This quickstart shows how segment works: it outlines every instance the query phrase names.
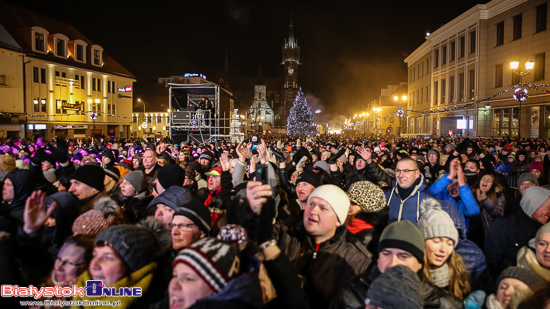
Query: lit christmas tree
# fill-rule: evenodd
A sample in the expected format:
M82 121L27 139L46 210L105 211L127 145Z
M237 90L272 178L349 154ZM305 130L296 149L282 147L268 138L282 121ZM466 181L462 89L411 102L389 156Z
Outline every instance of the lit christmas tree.
M317 135L318 133L317 128L315 124L315 118L313 113L307 103L307 99L303 92L301 87L295 98L287 120L287 135L291 136L304 135Z

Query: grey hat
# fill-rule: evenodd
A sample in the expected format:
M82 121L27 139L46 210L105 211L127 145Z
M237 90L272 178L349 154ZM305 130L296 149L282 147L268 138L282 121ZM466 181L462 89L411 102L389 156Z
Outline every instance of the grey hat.
M521 174L518 179L517 183L518 187L520 185L525 181L528 181L533 183L537 186L539 186L539 183L534 174L530 173L531 172L527 172L522 174Z
M428 198L423 200L420 205L421 211L421 217L418 223L418 228L426 240L428 239L440 237L445 237L453 240L455 248L457 246L459 238L458 230L456 228L453 221L447 212L444 211L438 201L432 198Z
M163 223L154 219L149 219L139 224L133 225L125 224L115 225L108 228L99 234L95 241L96 245L101 242L105 242L113 248L122 258L127 264L131 271L134 272L140 269L146 265L152 262L155 257L165 252L171 246L171 240L170 231L167 230Z
M399 308L408 308L419 309L423 308L423 302L420 279L409 267L402 265L397 265L387 270L376 278L372 283L366 294L365 305L373 305L377 307L388 309Z
M396 248L404 250L412 254L422 265L424 261L425 243L424 237L420 231L414 224L407 220L403 220L401 221L393 222L386 227L381 234L378 246L378 252L386 248Z
M143 171L139 170L135 170L127 174L123 179L129 182L135 190L136 192L140 193L144 191L148 188L148 185L145 173Z
M432 155L438 156L437 152L434 150L429 150L428 153L428 157Z
M542 279L537 275L529 269L515 266L513 266L505 269L498 278L497 282L497 287L501 280L508 278L516 279L521 281L531 288L541 283L542 283Z
M326 156L327 158L327 159L331 157L331 155L332 155L330 151L326 151L326 150L322 152L321 155L322 156Z
M314 165L314 167L318 167L324 170L329 173L330 173L330 168L327 162L323 161L317 161Z
M536 187L531 187L524 190L520 203L520 205L524 212L530 217L534 214L539 207L550 198L550 190L540 187L534 186Z
M537 239L542 235L548 233L550 233L550 222L545 224L537 231L536 238Z

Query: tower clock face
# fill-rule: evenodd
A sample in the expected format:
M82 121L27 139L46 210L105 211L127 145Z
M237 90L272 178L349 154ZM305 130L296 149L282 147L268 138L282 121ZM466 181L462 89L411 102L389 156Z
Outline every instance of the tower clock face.
M289 67L288 69L288 73L291 74L294 72L293 68Z

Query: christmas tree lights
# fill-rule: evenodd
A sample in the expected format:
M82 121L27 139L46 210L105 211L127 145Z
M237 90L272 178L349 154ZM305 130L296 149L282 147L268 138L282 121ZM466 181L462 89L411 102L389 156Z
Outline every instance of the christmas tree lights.
M306 135L317 135L318 133L317 128L315 124L315 118L313 113L307 103L307 99L303 92L301 87L295 98L287 120L287 135L291 136Z

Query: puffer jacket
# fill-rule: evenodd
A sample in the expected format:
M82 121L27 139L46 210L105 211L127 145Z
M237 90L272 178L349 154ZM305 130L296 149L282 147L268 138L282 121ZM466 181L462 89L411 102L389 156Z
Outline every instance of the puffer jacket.
M192 197L190 191L186 188L179 186L175 185L170 187L164 192L152 200L147 207L146 212L145 210L146 216L154 215L155 210L157 204L163 204L169 207L174 210L178 208L191 201Z
M470 285L475 287L484 286L489 283L487 264L485 256L480 248L473 242L467 239L467 235L466 226L459 212L452 202L448 201L440 201L441 206L449 215L452 219L459 233L459 240L455 250L462 258L464 264L470 275L469 281Z
M365 308L365 300L368 290L375 279L381 274L375 262L373 263L366 272L356 277L352 280L342 285L338 290L333 298L329 308L334 309L354 309ZM422 285L422 295L424 303L424 308L457 309L462 308L462 304L459 299L445 292L436 286L425 281Z
M399 188L396 181L394 180L392 189L384 191L390 211L389 214L389 224L396 221L405 220L409 220L415 225L417 225L420 215L420 203L427 198L434 198L434 196L429 192L423 175L421 173L420 180L411 193L405 200L402 200L398 192Z
M520 149L516 154L515 160L509 172L511 176L516 177L518 177L523 173L529 172L530 162L529 155L527 151L523 149ZM524 155L525 157L524 161L519 161L519 155Z
M429 192L433 194L436 198L440 200L444 200L452 202L456 208L459 212L465 224L467 233L469 226L469 217L477 216L480 212L480 209L477 205L476 199L475 199L469 186L466 184L463 186L459 186L460 198L458 201L451 197L447 190L447 186L451 184L453 180L449 179L446 174L438 180L429 187Z
M331 239L316 245L305 229L302 220L298 225L293 227L279 224L274 225L274 237L283 253L287 256L297 272L305 278L305 284L304 288L309 298L310 308L326 308L338 286L365 271L371 262L372 254L354 237L347 237L349 233L345 226L338 227L335 234Z
M485 254L491 275L495 280L503 270L510 266L515 266L518 252L521 248L528 245L530 239L534 237L542 224L532 219L521 209L509 217L500 218L496 220L492 224L486 231L485 244Z

